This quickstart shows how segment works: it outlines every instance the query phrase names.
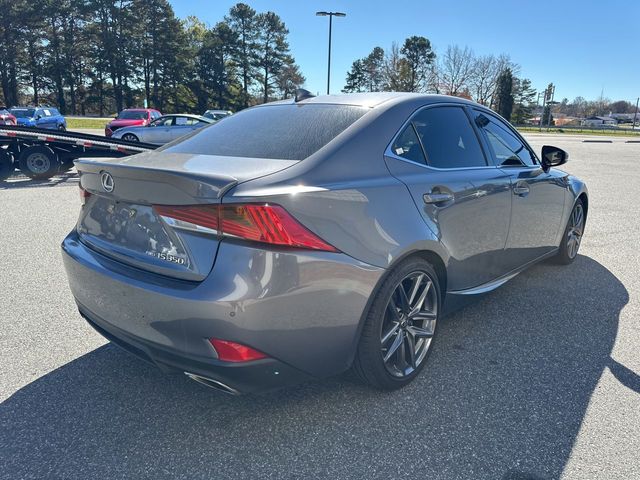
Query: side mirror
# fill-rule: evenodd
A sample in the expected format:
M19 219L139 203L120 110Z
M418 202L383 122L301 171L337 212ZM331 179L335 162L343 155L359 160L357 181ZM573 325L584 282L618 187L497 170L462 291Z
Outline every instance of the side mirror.
M567 163L569 156L567 152L559 148L552 146L548 146L546 145L542 147L542 168L547 171L552 167L559 166Z
M39 114L35 116L36 121L37 120L40 120L42 117L43 116Z

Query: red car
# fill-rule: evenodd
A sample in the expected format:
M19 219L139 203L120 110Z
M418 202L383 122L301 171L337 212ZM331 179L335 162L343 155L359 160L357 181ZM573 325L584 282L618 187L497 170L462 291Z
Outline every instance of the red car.
M0 107L0 125L11 125L13 126L17 125L17 121L16 117L9 112L5 107Z
M105 136L110 137L112 136L113 132L122 127L137 126L146 126L152 121L161 116L160 112L154 109L143 109L134 108L130 109L126 109L120 112L115 119L108 123L105 128Z

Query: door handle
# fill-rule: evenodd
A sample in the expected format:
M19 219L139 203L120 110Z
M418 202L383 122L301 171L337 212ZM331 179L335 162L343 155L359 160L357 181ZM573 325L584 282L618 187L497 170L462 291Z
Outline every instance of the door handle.
M425 204L439 204L453 201L454 197L453 194L444 192L434 192L428 193L423 195L423 199Z
M530 189L526 182L521 181L516 183L513 187L513 194L515 195L522 196L526 196L530 191Z

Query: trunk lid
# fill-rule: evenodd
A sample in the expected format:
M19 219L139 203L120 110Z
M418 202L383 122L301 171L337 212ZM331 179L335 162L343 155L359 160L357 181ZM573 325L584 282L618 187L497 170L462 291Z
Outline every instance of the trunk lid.
M105 255L132 266L160 274L192 281L202 281L213 268L219 242L217 233L175 227L153 209L153 205L202 205L219 203L225 192L241 182L279 171L298 162L294 161L155 152L147 152L133 156L104 160L80 160L75 162L80 176L80 186L91 194L82 209L77 227L82 242Z

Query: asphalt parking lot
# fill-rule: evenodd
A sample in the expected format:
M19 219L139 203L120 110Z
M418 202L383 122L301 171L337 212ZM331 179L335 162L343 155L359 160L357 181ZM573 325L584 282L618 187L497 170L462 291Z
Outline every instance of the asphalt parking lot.
M176 376L166 376L106 342L79 317L67 287L59 251L59 243L75 222L79 206L76 178L71 174L43 184L19 180L0 184L0 243L3 249L0 262L0 478L68 479L105 478L195 479L202 478L401 478L538 480L543 479L640 479L640 272L638 198L640 194L640 146L615 137L611 143L583 143L583 136L528 136L537 151L544 144L555 144L571 153L566 169L587 181L590 192L589 219L579 258L569 268L541 263L483 299L443 320L427 369L419 379L402 391L382 394L360 385L347 375L259 396L230 397Z

